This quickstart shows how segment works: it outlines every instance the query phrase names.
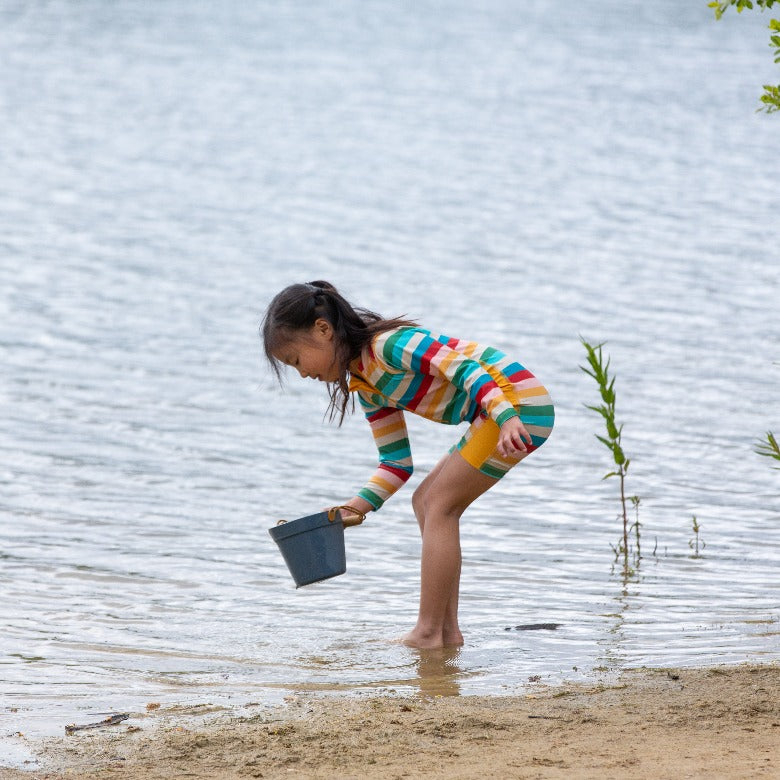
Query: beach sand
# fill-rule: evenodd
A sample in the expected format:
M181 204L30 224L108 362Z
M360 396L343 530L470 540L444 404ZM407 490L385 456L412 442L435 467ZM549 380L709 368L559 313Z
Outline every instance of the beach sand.
M548 686L530 683L527 695L508 697L408 697L381 695L330 698L313 695L294 695L283 705L246 718L222 711L204 715L168 707L137 713L120 725L49 739L36 746L41 759L39 770L0 770L2 780L125 778L136 780L183 778L218 780L230 778L326 778L370 780L374 778L638 778L679 780L683 778L780 778L780 667L777 663L693 669L628 671L609 683Z

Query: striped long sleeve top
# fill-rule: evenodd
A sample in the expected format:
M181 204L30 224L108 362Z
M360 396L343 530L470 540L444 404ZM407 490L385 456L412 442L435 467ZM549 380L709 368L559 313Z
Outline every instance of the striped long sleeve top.
M414 468L403 411L407 410L437 422L453 424L474 420L481 413L493 419L499 426L512 416L518 416L515 405L526 404L533 405L535 397L547 404L547 391L529 371L494 348L441 335L416 327L401 327L377 335L363 351L356 371L352 372L349 391L356 391L379 452L379 465L367 484L358 494L377 509L409 479Z

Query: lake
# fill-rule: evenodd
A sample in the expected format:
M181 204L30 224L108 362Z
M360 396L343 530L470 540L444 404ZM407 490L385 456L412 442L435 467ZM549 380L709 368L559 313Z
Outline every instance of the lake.
M755 113L762 84L778 82L768 43L768 15L730 12L717 23L705 3L525 3L257 2L10 1L0 7L0 403L0 680L2 733L53 734L102 712L143 710L147 703L240 707L278 703L292 693L506 694L540 683L598 679L633 668L780 660L780 472L753 450L769 429L780 433L778 118ZM417 319L434 331L495 345L535 371L556 400L556 428L549 442L474 505L462 519L461 623L467 642L461 650L424 655L392 642L413 625L418 603L419 537L409 502L413 489L463 431L413 418L408 421L416 469L411 484L347 536L348 574L297 591L268 532L269 526L349 499L373 470L377 452L359 412L339 428L325 421L325 389L291 375L280 389L265 365L257 327L270 297L288 283L327 278L358 306ZM630 464L626 491L638 497L643 557L626 579L612 551L621 533L619 494L600 435L597 386L579 368L586 360L579 336L604 344L616 378L617 414ZM0 740L0 764L25 761L25 745ZM556 630L516 630L537 622L560 624Z

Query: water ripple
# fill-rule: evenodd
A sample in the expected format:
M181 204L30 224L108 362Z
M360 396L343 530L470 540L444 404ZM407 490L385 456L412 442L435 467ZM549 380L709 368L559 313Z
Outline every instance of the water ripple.
M78 709L140 709L148 701L237 703L278 700L287 691L402 690L442 695L516 692L532 678L555 682L641 665L686 665L780 658L778 571L780 552L777 473L752 451L758 437L778 423L780 270L767 232L780 206L767 152L777 141L769 120L752 113L765 57L765 28L715 21L669 0L642 10L619 3L562 13L555 4L453 3L445 15L433 4L308 4L294 13L280 4L113 3L110 8L55 0L31 12L17 2L0 9L4 123L0 131L0 404L0 587L2 606L0 685L27 733L59 731ZM419 542L408 504L410 489L348 537L348 575L296 592L266 529L276 522L343 500L364 482L375 454L365 424L356 416L338 430L325 425L322 390L293 380L280 391L263 367L257 328L263 306L282 284L330 277L353 299L375 310L420 318L435 329L489 342L522 358L552 388L559 414L551 443L472 508L462 522L464 649L433 659L389 641L408 628L416 612ZM618 413L633 462L628 491L640 494L644 559L626 582L609 549L619 537L617 494L589 411L595 390L581 371L580 335L607 343L618 377ZM460 432L409 420L419 482ZM530 623L559 623L557 630L515 630ZM701 524L699 557L693 547L692 516ZM711 79L713 50L724 67Z

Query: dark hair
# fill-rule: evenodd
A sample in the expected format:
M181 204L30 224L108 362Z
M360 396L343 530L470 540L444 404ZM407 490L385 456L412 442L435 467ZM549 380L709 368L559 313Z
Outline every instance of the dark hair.
M356 358L375 335L397 327L408 326L415 327L416 323L401 317L386 319L369 310L353 307L329 282L319 280L308 283L290 285L275 296L267 308L261 327L266 357L277 378L281 382L283 364L275 356L288 342L312 330L317 319L322 318L329 322L335 333L335 352L340 375L337 381L328 384L330 399L328 410L330 420L339 415L339 426L343 421L350 401L349 386L349 363Z

